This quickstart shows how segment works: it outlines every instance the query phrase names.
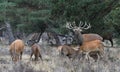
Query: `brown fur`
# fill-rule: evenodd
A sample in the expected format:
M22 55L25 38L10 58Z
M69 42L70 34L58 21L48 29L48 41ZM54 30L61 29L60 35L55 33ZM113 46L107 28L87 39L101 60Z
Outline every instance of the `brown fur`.
M84 53L89 54L90 52L99 51L101 53L99 55L101 56L104 52L104 47L101 40L93 40L95 41L84 42L82 46L80 46L79 53Z
M57 49L59 53L60 54L63 47L63 45L59 46L58 47Z
M34 54L35 58L35 60L38 60L38 57L40 57L42 61L42 57L40 53L40 46L39 45L35 43L35 45L34 43L31 47L32 54L31 52L30 60L31 59L33 54Z
M59 52L63 55L68 56L69 59L72 58L74 59L77 52L75 51L77 50L75 50L69 46L67 45L63 45L58 47Z
M83 42L86 42L96 40L101 40L102 42L103 39L100 35L96 34L82 34L83 38Z
M22 40L19 39L15 40L15 41L11 43L10 47L10 51L9 49L13 62L14 60L15 62L22 59L22 55L24 48L24 42Z

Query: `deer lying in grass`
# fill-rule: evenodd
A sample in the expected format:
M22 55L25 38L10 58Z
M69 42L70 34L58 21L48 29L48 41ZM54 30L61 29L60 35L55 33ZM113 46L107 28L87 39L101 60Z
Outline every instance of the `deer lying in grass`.
M96 52L94 51L98 52L96 51L100 52L98 53L101 58L104 52L104 47L101 40L95 40L93 41L85 42L80 46L79 50L79 54L84 53L85 53L87 58L90 56L88 56L90 52Z
M11 57L14 62L18 61L22 59L22 55L24 48L24 42L22 40L18 39L14 41L13 41L10 46L10 51L9 49L11 56Z
M33 60L38 60L38 58L39 56L42 61L42 57L40 53L40 46L39 45L35 43L35 45L34 43L31 47L31 52L32 50L30 58L31 60L34 53L35 59Z

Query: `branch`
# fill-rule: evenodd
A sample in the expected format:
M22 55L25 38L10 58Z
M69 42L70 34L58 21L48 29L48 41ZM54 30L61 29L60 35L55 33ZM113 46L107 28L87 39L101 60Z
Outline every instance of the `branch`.
M0 30L6 29L5 28L5 26L4 26L0 28Z

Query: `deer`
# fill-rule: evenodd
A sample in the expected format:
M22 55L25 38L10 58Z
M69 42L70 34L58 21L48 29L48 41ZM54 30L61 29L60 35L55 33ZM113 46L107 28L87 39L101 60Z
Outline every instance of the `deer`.
M86 56L87 60L89 56L88 55L92 52L99 52L97 53L100 57L101 59L104 53L104 46L101 40L92 40L94 41L85 42L81 45L78 52L80 53L78 54L86 54Z
M105 40L109 40L111 44L111 47L113 47L113 34L109 32L101 35L103 38L103 43L104 41Z
M81 34L81 31L84 29L84 30L87 30L87 29L91 28L90 22L88 25L86 21L85 24L83 25L83 23L80 21L79 26L77 26L75 25L75 22L68 22L66 23L66 28L68 28L68 29L72 29L74 32L75 33L75 36L77 38L78 41L78 44L80 46L79 49L82 49L83 48L84 50L83 50L83 53L86 50L87 51L86 54L89 54L90 52L93 52L97 50L99 46L101 46L100 48L102 47L102 43L101 43L103 39L103 38L99 35L98 34L91 34L90 32L89 34ZM94 47L94 51L93 50L91 50L92 48L91 47ZM93 41L98 41L98 44L96 42ZM96 46L94 45L94 43L96 43ZM86 49L88 49L88 51ZM87 47L87 48L84 48ZM91 43L89 44L89 43ZM92 44L90 45L90 44ZM93 44L92 43L93 43ZM88 45L87 45L88 44ZM90 46L90 47L89 47ZM90 50L91 50L91 51Z
M19 39L17 39L10 44L10 48L9 51L11 55L12 61L16 62L22 59L22 56L24 49L25 46L23 41Z
M39 56L42 61L42 57L40 51L40 46L36 43L34 43L31 47L31 52L32 50L30 57L31 60L33 55L35 56L35 59L33 60L37 61Z
M66 45L58 46L58 50L60 54L68 57L68 58L73 60L74 59L77 57L79 57L79 61L82 56L83 58L83 54L85 54L85 58L88 59L89 59L90 55L91 57L91 54L96 62L96 58L97 56L98 58L98 54L101 59L104 53L104 46L101 40L92 40L94 41L85 42L82 44L78 50L73 49L71 46ZM96 57L94 57L95 55Z
M72 29L75 35L75 38L78 38L76 39L80 41L78 41L81 46L83 42L86 42L95 40L99 40L103 41L103 37L98 34L92 33L84 34L80 33L84 30L88 30L87 29L91 28L90 22L88 25L86 21L84 25L83 22L80 21L79 26L76 26L75 22L67 22L66 24L66 28L71 29Z
M94 40L98 39L104 42L105 40L109 40L111 44L111 47L113 47L113 34L109 32L108 33L100 34L101 35L92 33L86 34L82 34L84 41L85 42Z
M83 42L87 42L95 40L99 40L103 41L103 37L102 37L98 34L90 33L88 34L82 34L83 40Z
M58 46L59 55L60 54L64 56L66 56L71 60L75 59L77 52L77 50L76 50L71 47L67 45L61 45L63 46Z

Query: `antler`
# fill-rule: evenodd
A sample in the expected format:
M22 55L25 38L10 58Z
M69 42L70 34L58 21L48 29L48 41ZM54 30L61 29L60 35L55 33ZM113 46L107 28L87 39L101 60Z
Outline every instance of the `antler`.
M91 28L90 22L88 25L86 21L84 25L83 26L83 22L80 21L79 26L80 29L86 29L86 30L90 28Z
M76 29L77 27L75 24L75 22L67 22L66 24L66 28L72 29Z
M74 30L78 30L82 31L82 29L86 29L86 30L90 28L91 28L90 22L88 25L86 21L84 25L82 21L80 21L79 26L78 28L75 24L75 20L74 22L67 22L66 24L66 28L73 29Z

